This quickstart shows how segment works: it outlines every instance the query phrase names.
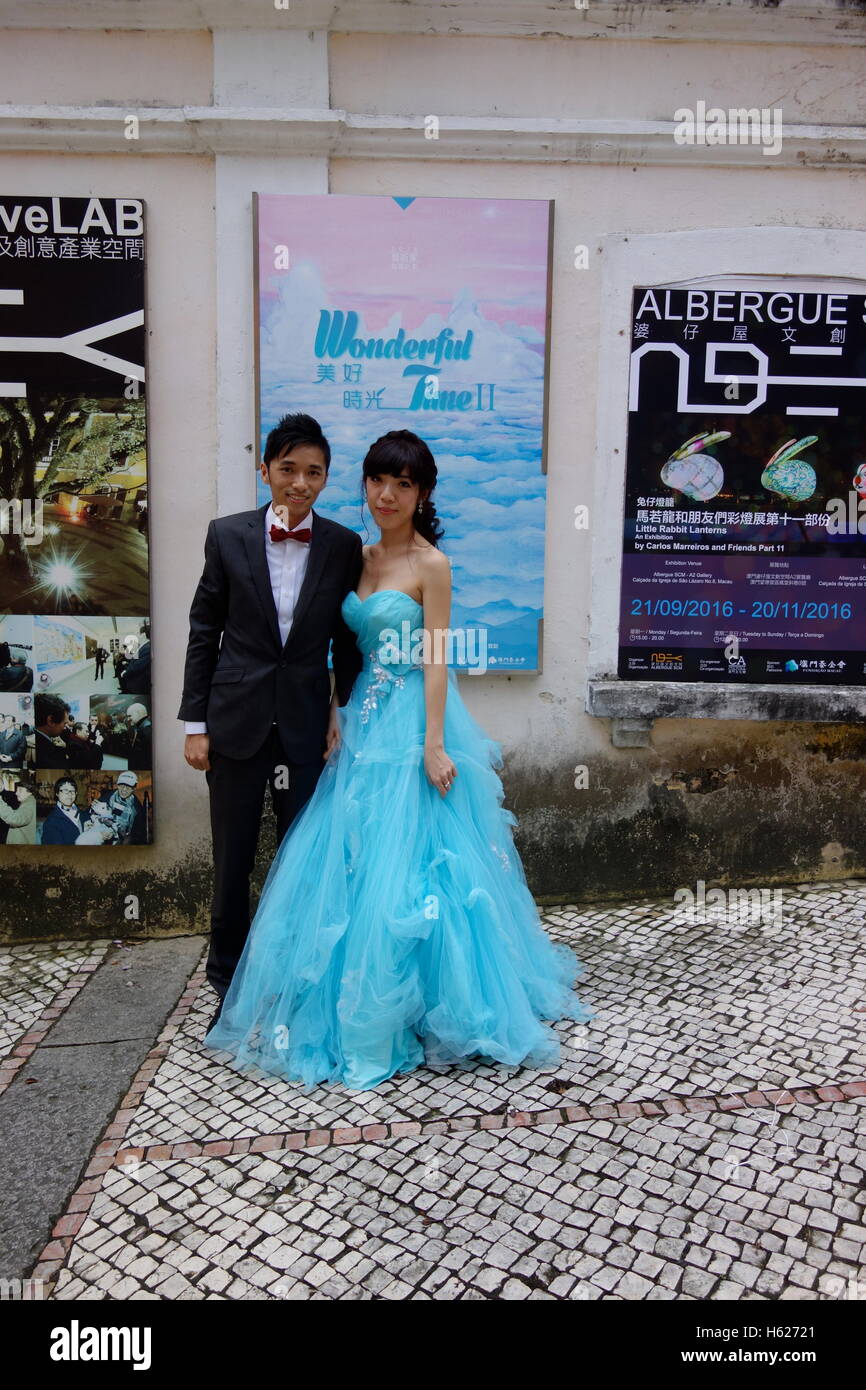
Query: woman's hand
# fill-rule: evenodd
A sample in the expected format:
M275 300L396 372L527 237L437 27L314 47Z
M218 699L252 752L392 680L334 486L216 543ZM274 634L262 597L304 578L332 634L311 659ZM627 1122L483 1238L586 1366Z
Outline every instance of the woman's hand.
M445 797L457 774L457 769L446 752L443 745L425 745L424 764L426 773L431 784L439 790L441 796Z
M337 705L332 705L330 712L326 738L326 745L323 758L327 759L335 749L339 746L341 737L336 713Z

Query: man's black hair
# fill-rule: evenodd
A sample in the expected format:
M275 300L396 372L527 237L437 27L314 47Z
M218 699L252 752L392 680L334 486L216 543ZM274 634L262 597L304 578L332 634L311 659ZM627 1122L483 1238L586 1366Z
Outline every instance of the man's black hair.
M70 706L59 696L40 692L35 695L35 716L37 725L42 726L50 719L58 723L64 716L71 713Z
M289 449L299 445L309 445L319 448L323 454L326 473L329 467L331 456L330 446L318 422L311 416L302 413L286 414L270 432L267 437L263 458L266 466Z

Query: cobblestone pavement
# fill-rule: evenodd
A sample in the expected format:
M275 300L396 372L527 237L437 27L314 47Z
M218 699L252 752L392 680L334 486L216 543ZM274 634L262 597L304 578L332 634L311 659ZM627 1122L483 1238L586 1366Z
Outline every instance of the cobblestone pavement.
M586 967L577 992L597 1012L589 1024L560 1023L561 1061L540 1071L475 1063L459 1071L418 1070L365 1093L324 1086L308 1089L259 1074L234 1072L200 1044L214 1003L201 966L140 1070L33 1271L60 1299L450 1299L797 1300L866 1298L864 998L866 887L849 882L830 888L785 888L782 914L762 921L700 920L671 902L556 908L544 917L551 936L572 945Z
M108 939L87 942L41 943L0 947L0 1089L1 1093L75 995L102 961L109 944Z

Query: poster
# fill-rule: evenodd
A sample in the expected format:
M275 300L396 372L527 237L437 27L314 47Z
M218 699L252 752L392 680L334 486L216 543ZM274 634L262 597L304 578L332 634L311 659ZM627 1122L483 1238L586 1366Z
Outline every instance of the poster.
M813 280L800 290L788 280L756 277L681 288L637 287L633 299L618 674L622 679L862 685L866 680L866 293L841 292Z
M144 206L137 198L1 196L0 209L0 843L102 847L150 843L153 837L151 653L147 522L148 498L145 403Z
M333 452L329 480L316 509L374 541L379 533L361 502L361 464L374 440L392 429L410 429L428 442L440 472L434 500L445 531L440 545L452 562L453 585L451 666L476 672L539 671L543 588L545 481L544 461L552 204L547 201L330 195L258 195L257 214L258 391L260 456L268 433L284 412L305 411L319 420ZM258 500L262 505L270 496L260 478Z

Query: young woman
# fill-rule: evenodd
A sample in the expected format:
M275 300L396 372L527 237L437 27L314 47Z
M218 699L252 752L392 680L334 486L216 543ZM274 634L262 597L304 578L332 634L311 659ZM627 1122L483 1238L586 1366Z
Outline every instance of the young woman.
M379 541L365 548L360 586L343 601L343 619L355 634L365 663L345 707L332 702L325 768L315 792L282 841L268 875L242 957L205 1045L230 1055L241 1070L253 1066L307 1085L331 1081L361 1091L419 1066L469 1066L470 1060L538 1066L558 1060L558 1039L546 1020L592 1018L571 988L583 969L571 950L550 940L543 929L510 833L516 818L503 807L500 751L472 718L461 699L455 672L447 666L451 594L450 563L437 546L442 533L432 498L438 472L427 444L407 430L388 433L371 446L363 465L365 497L380 532Z

